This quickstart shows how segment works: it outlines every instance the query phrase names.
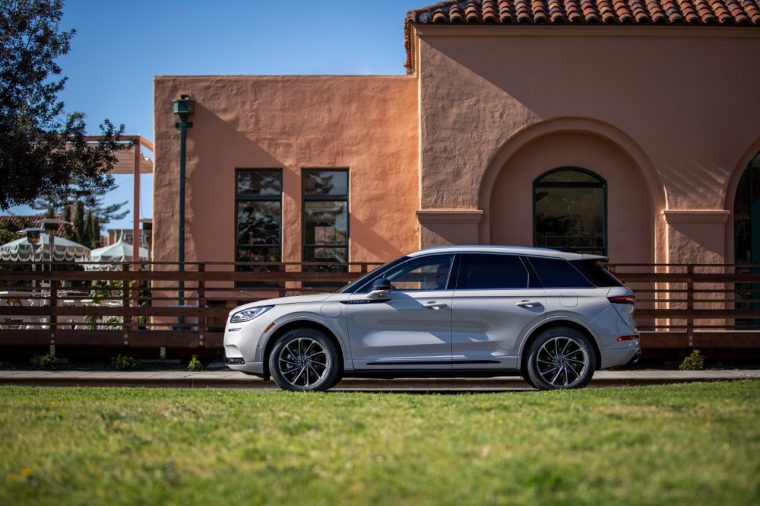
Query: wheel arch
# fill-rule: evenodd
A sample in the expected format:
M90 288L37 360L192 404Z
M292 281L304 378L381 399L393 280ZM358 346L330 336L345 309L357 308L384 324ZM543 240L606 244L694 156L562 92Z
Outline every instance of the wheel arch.
M590 341L594 351L596 366L597 371L601 365L601 353L598 342L591 331L585 326L579 322L568 319L555 319L546 321L531 331L529 335L524 341L520 350L519 358L520 370L522 374L526 373L525 369L527 362L525 355L533 342L536 340L541 333L549 329L559 327L567 327L578 331L585 335Z
M267 340L265 344L262 357L263 365L263 374L265 378L270 377L269 362L269 357L275 344L280 337L291 330L298 328L311 328L319 331L325 334L334 344L339 355L338 364L342 375L344 364L345 354L340 340L330 328L325 325L313 320L303 319L298 319L286 323L276 329Z

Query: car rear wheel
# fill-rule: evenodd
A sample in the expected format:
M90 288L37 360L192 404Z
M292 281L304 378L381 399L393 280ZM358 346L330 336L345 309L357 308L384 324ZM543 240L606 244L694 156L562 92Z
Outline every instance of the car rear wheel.
M581 388L587 385L591 379L596 368L596 360L593 348L588 338L582 333L574 329L566 327L555 327L542 332L534 342L529 346L526 371L529 383L542 390Z
M315 329L304 328L291 330L278 339L269 357L269 369L276 384L283 389L294 391L314 391L325 390L336 384L340 378L339 355L334 343L323 333Z

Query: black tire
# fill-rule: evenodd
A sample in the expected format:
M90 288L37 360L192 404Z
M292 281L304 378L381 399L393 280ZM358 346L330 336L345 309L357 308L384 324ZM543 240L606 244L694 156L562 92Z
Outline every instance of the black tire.
M339 354L333 341L322 332L311 328L299 328L288 331L278 339L273 348L268 359L270 373L273 379L280 388L293 391L321 391L333 387L340 379L342 369L339 360Z
M533 382L533 381L527 371L527 365L522 369L521 374L521 376L524 381L530 386L533 388L539 388Z
M543 331L531 344L528 349L526 372L526 381L541 390L565 389L581 388L587 385L592 378L596 367L596 359L593 347L588 337L579 331L568 327L555 327Z

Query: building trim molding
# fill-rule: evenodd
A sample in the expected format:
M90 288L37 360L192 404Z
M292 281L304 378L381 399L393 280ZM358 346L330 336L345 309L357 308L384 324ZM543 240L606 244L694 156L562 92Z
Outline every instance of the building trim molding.
M722 209L683 209L679 210L671 209L667 209L662 211L665 221L669 224L724 224L728 221L731 211Z
M421 224L434 223L471 223L475 224L480 223L484 213L481 209L450 209L442 208L440 209L421 209L416 212L418 220Z

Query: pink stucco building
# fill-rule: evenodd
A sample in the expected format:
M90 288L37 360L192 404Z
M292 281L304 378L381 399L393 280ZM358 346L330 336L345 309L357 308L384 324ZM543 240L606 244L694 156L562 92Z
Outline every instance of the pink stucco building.
M607 253L616 263L760 261L760 3L756 0L538 0L474 0L443 3L408 13L406 26L407 76L159 76L155 78L155 177L153 258L157 261L176 261L179 137L170 103L182 94L196 102L187 139L187 261L383 261L423 247L447 243L537 245Z

